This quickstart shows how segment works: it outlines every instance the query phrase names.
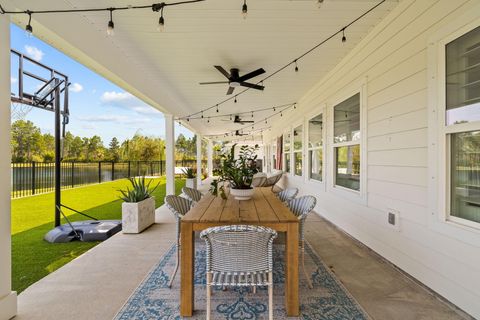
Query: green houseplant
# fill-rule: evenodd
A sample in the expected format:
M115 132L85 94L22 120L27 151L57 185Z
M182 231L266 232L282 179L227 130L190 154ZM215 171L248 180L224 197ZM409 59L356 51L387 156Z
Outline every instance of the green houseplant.
M219 169L220 173L220 180L229 182L231 190L230 192L239 200L249 200L253 194L253 189L252 185L253 177L258 171L256 167L256 161L257 157L256 152L258 149L258 145L253 146L255 147L245 145L241 146L238 154L238 158L235 158L235 149L237 145L235 143L230 149L221 154L221 164Z
M139 233L151 225L155 222L155 200L152 194L158 186L159 184L151 188L152 180L146 182L144 177L139 178L128 178L131 186L126 188L126 190L118 190L121 193L120 198L124 201L122 204L122 233Z

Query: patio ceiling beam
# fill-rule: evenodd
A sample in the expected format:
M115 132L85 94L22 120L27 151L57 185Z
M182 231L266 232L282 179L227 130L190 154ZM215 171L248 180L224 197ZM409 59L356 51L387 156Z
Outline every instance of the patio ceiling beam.
M11 126L10 121L10 19L6 16L0 16L0 43L0 156L0 179L3 183L0 186L0 320L9 319L16 315L17 311L17 301L16 292L11 291L11 219L10 188L11 174L10 133Z

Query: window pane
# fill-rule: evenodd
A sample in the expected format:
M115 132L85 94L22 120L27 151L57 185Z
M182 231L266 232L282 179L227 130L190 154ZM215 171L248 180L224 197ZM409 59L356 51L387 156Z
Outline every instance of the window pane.
M294 129L293 141L294 139L294 150L300 150L302 149L303 137L303 125L299 126Z
M310 166L310 171L309 175L310 179L319 180L317 181L322 181L322 153L323 153L322 149L318 149L316 150L310 150L309 152Z
M285 152L290 151L291 134L290 132L286 134L285 133L284 140L284 150Z
M334 107L334 142L337 143L351 141L355 141L360 140L360 95L359 93L339 104Z
M290 172L290 153L285 153L285 170L287 173Z
M451 42L446 47L446 95L447 125L458 123L476 121L480 121L480 27L471 31Z
M360 190L360 145L356 145L352 146L341 147L335 148L336 158L336 185L355 190Z
M302 176L302 152L295 152L294 155L294 169L295 175Z
M309 136L309 143L308 147L311 148L318 147L322 145L323 141L322 142L323 120L323 115L321 114L309 120L308 134Z
M451 135L451 202L450 215L476 222L480 222L480 131L471 132L457 133Z

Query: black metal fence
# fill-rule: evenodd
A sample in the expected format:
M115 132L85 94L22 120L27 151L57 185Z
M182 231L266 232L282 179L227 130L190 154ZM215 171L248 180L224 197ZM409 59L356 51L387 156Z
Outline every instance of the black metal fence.
M161 176L165 174L165 161L127 161L125 162L62 162L61 167L61 183L62 189L66 189L89 184L111 181L130 177L141 176ZM16 198L54 191L55 177L55 163L31 162L26 163L12 163L11 168L12 172L11 177L11 197ZM196 160L176 160L176 167L196 167ZM202 163L202 168L207 168L205 159Z

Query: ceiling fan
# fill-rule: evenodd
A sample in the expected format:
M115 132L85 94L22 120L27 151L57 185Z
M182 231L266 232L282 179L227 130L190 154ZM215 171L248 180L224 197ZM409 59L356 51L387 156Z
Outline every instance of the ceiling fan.
M212 82L201 82L200 85L213 84L223 84L228 83L229 87L227 91L227 95L232 94L236 87L241 86L259 90L264 90L264 86L251 83L247 82L246 81L259 75L265 73L265 69L261 68L246 74L242 76L239 75L239 68L231 68L229 74L222 66L213 66L228 79L228 81Z
M244 136L249 134L247 134L240 133L240 131L238 130L235 131L235 136Z
M233 121L233 123L239 124L254 123L254 121L252 120L242 120L239 115L235 115ZM233 120L231 118L228 120L221 120L224 121L229 121Z

